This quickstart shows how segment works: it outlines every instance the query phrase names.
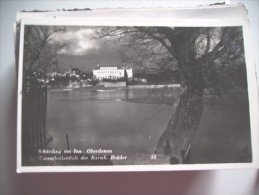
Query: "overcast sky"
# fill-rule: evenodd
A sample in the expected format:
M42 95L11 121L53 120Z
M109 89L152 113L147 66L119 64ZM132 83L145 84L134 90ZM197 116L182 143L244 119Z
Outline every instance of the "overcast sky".
M65 48L64 46L58 55L58 63L60 68L62 72L70 69L72 66L78 68L83 71L90 71L98 65L103 66L121 66L121 59L119 51L119 47L111 42L107 42L103 39L98 39L94 38L95 32L94 28L84 27L74 26L76 27L66 27L66 31L56 33L53 37L53 41L60 41L61 43L65 43Z

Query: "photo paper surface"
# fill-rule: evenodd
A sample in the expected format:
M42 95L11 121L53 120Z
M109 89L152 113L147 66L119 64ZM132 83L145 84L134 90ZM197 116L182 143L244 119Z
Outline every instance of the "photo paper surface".
M224 20L202 22L198 20L192 23L188 21L169 18L160 21L132 20L122 21L118 15L111 23L101 19L94 20L80 19L21 19L20 32L18 102L18 156L17 165L20 172L65 171L110 171L175 170L256 167L257 155L254 149L256 145L254 137L258 130L252 113L257 114L257 109L251 111L251 106L257 105L257 92L255 92L253 65L247 59L247 20L224 21Z

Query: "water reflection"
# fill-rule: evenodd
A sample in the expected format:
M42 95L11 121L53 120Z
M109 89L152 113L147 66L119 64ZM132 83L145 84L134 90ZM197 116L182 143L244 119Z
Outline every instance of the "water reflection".
M59 91L51 90L48 96L47 125L48 135L54 137L53 147L60 149L66 148L65 134L68 133L71 148L76 148L84 150L88 148L98 148L111 149L115 152L140 153L152 153L159 137L165 128L171 114L171 107L165 104L161 104L160 99L153 99L163 97L171 97L177 94L173 89L164 92L163 89L148 89L144 88L140 89L116 88L105 89L93 88L78 88L78 89Z

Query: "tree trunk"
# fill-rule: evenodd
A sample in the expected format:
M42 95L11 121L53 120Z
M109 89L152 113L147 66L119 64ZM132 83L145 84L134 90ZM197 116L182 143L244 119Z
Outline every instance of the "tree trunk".
M173 164L184 163L184 160L188 154L190 147L191 141L199 125L203 109L203 102L204 84L202 72L202 63L198 61L195 57L195 52L194 48L195 40L196 33L198 29L192 29L190 30L183 31L177 36L170 40L173 49L175 53L175 55L181 76L181 85L183 89L179 99L175 104L172 116L169 121L167 126L160 138L157 145L156 153L162 153L166 155L170 156L170 163Z
M203 93L204 89L201 85L200 89L196 89L191 87L184 88L182 92L180 98L174 107L177 107L173 111L172 117L169 121L167 126L160 138L156 149L156 153L162 153L170 156L170 163L173 164L183 163L185 158L188 154L191 141L194 135L197 128L198 128L202 113L203 107Z

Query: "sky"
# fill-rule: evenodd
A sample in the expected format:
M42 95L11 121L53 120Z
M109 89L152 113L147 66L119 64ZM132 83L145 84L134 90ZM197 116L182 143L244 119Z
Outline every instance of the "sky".
M66 27L65 31L56 33L53 37L52 42L58 41L66 45L59 51L58 57L57 55L58 62L61 72L67 71L72 67L80 69L82 71L91 72L93 68L98 65L103 66L122 66L122 62L121 57L119 51L119 46L112 42L108 42L104 39L99 38L95 38L95 28L83 27L77 26L72 27Z

